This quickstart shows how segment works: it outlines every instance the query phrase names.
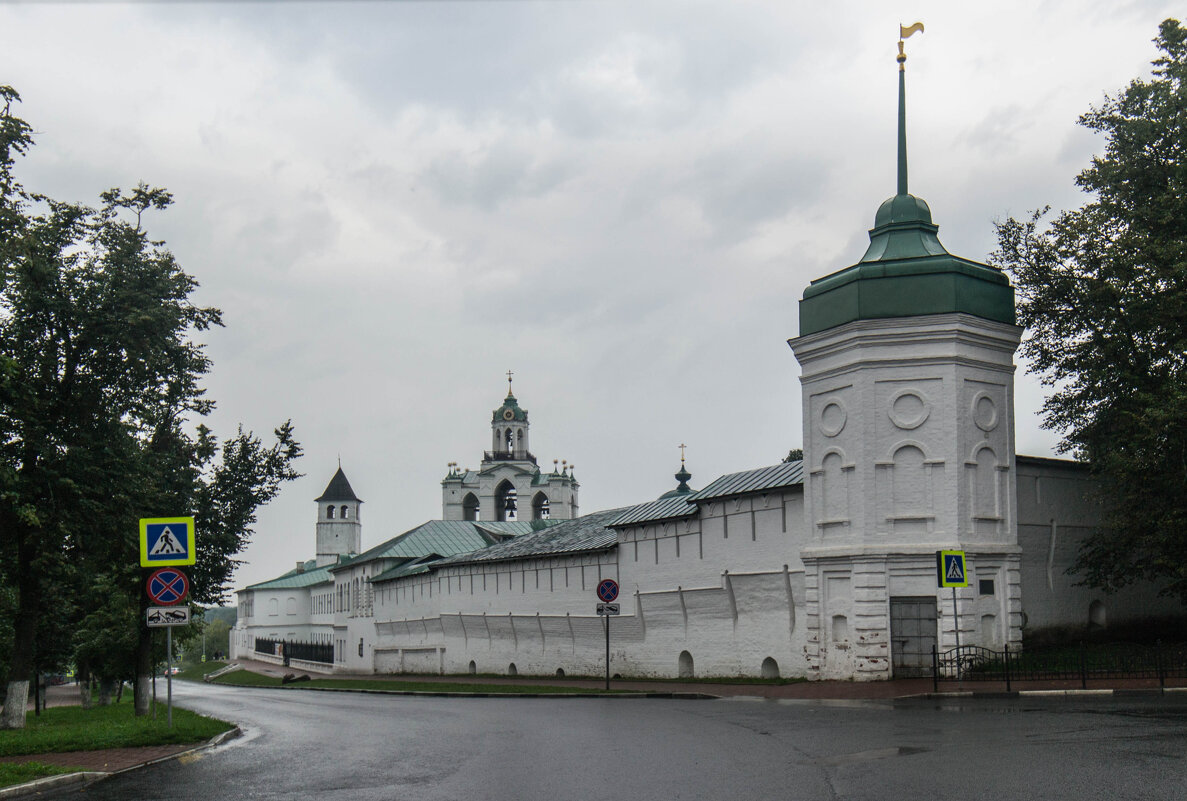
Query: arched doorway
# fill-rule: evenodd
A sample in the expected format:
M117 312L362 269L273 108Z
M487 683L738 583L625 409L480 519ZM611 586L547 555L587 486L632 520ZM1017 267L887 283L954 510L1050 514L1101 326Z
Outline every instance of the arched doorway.
M678 676L681 678L694 678L694 665L693 658L690 652L686 650L681 652L678 658Z
M776 660L771 657L766 657L761 664L761 676L765 679L776 679L780 677L779 668Z

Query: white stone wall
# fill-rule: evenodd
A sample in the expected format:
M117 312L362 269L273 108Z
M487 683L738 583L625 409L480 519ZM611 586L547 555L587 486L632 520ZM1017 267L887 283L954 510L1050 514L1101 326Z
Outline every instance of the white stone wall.
M940 649L955 645L957 627L950 596L937 592L934 553L941 549L966 550L970 568L997 576L994 597L981 600L975 586L957 594L962 644L988 644L1019 640L1019 582L1014 463L1013 357L1022 329L962 314L859 321L794 340L791 344L801 365L804 419L806 546L801 553L807 573L809 674L825 678L879 679L892 675L890 598L936 596Z
M1094 530L1101 516L1096 488L1085 468L1045 459L1022 459L1018 471L1019 537L1023 554L1021 565L1021 612L1025 613L1028 628L1034 630L1064 626L1087 627L1092 612L1095 624L1116 629L1135 619L1180 614L1183 609L1175 602L1158 596L1156 584L1141 582L1110 595L1096 589L1077 585L1081 576L1067 574L1067 568L1074 564L1084 538Z

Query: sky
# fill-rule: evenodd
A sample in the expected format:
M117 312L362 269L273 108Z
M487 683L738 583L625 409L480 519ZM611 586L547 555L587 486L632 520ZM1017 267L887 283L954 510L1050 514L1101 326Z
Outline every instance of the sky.
M214 365L206 386L218 405L205 424L227 437L240 425L263 435L290 418L305 451L298 478L261 512L235 586L271 579L313 553L317 498L340 463L361 499L364 549L441 515L441 482L449 462L477 468L512 370L515 395L530 414L532 450L546 470L558 458L575 465L583 513L642 502L674 487L683 442L694 488L726 473L774 464L802 442L799 369L786 340L797 334L797 303L809 281L856 263L865 249L876 208L894 193L898 25L922 20L926 31L906 40L910 190L928 201L948 251L981 261L995 248L994 222L1041 207L1072 208L1085 202L1073 180L1105 142L1076 124L1078 116L1150 71L1158 22L1177 13L1170 2L648 2L19 2L0 2L0 83L16 87L38 144L17 169L24 186L63 200L96 203L101 190L143 182L171 190L175 204L145 221L201 285L194 300L223 310L225 327L201 336ZM1016 386L1017 451L1054 456L1060 434L1040 428L1044 387L1021 363Z

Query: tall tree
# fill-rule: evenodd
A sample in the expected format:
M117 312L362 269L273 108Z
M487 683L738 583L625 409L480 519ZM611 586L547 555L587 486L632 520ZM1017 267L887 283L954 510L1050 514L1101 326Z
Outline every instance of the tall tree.
M1044 407L1044 426L1062 432L1061 450L1088 462L1097 477L1106 513L1106 525L1086 541L1075 569L1092 585L1111 591L1135 581L1158 580L1165 591L1187 602L1187 32L1176 19L1161 23L1152 79L1139 79L1080 118L1080 124L1107 137L1106 149L1077 177L1077 184L1092 197L1081 209L1063 212L1048 221L1046 208L1023 221L1011 218L997 225L999 247L990 259L1013 274L1019 297L1019 320L1029 330L1021 349L1051 391Z
M127 668L108 651L127 647L126 632L103 632L112 621L123 620L134 629L138 713L148 712L147 677L153 666L151 634L144 625L143 577L138 565L137 518L193 513L200 521L194 594L199 601L219 598L250 531L256 508L274 496L282 482L297 476L290 464L301 454L288 422L278 429L271 447L243 430L221 445L207 429L192 422L212 408L200 383L211 364L192 336L222 322L218 309L194 306L189 297L197 285L162 244L149 239L141 223L145 213L166 209L172 200L167 191L141 185L127 195L116 189L103 193L98 211L27 192L13 176L14 161L32 145L29 127L11 112L18 93L0 86L0 398L0 554L6 558L6 574L16 578L7 692L0 727L22 727L29 675L62 650L63 636L42 613L49 606L67 607L66 577L92 591L82 592L76 655L111 679ZM108 595L123 592L123 604Z

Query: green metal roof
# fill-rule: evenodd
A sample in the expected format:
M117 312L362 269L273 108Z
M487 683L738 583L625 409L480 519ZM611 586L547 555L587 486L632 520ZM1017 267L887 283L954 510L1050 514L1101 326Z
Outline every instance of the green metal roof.
M1005 275L993 267L949 254L940 242L927 202L908 193L905 121L905 72L899 70L898 181L896 194L881 204L877 212L867 251L857 264L813 282L805 291L798 308L801 337L858 320L903 317L959 312L1013 325L1015 321L1014 292Z
M803 461L791 461L775 465L726 475L717 479L700 491L689 497L691 503L703 502L723 497L774 490L803 483Z
M547 520L502 522L431 520L364 552L351 560L352 564L379 559L415 559L430 554L446 556L472 551L500 542L505 538L523 535L557 524L562 521Z
M672 519L677 519L694 515L697 510L696 504L690 503L693 493L686 493L672 496L662 496L658 500L625 509L621 515L608 525L618 527Z
M514 395L509 391L502 405L492 413L492 422L508 422L512 421L527 422L527 410L519 407L518 402ZM509 410L511 413L510 418L504 413Z
M263 589L284 589L308 587L325 583L332 583L333 579L329 569L338 565L316 566L316 560L307 560L301 569L296 568L274 579L248 586L244 589L252 590Z
M595 513L571 520L561 521L547 529L515 538L500 544L445 558L433 566L439 566L510 560L585 551L607 550L617 544L617 534L607 526L626 510L621 508Z
M420 574L429 572L435 563L442 557L436 554L431 554L419 559L409 560L380 573L368 579L372 584L395 579L410 575Z

